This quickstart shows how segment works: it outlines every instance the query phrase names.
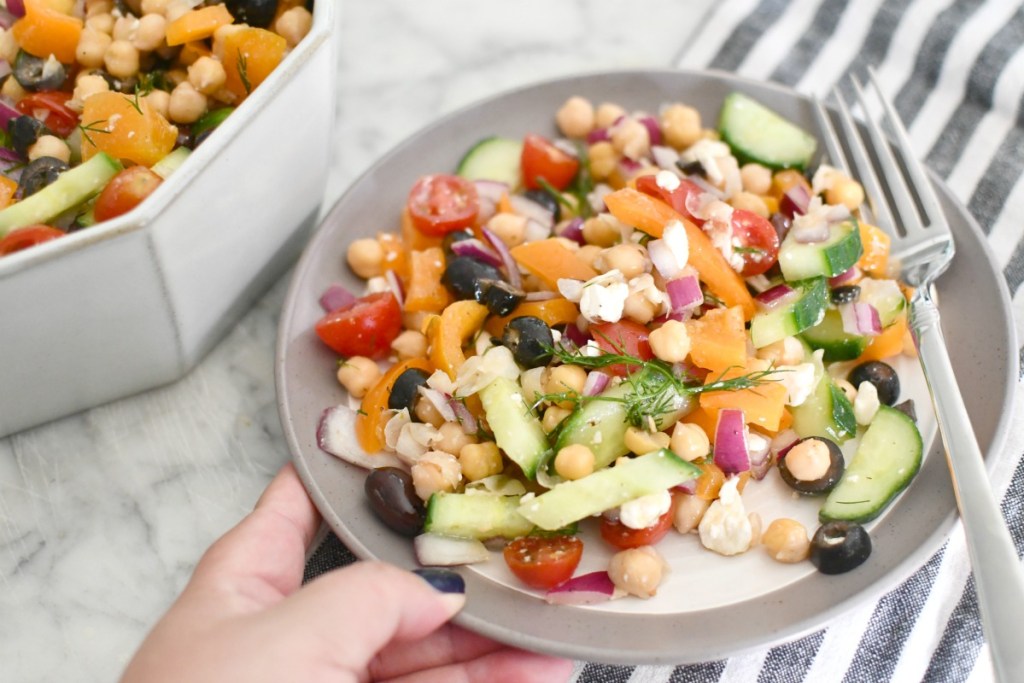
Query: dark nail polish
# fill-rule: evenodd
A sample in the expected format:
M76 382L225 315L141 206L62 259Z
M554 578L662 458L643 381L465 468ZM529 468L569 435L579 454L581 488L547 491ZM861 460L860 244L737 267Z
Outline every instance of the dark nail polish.
M412 571L419 576L429 584L436 590L443 593L460 594L465 593L465 583L462 577L457 573L448 569L434 568L419 568Z

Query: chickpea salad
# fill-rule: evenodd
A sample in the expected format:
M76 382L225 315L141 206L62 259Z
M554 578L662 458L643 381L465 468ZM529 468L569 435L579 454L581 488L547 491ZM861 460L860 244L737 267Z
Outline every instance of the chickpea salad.
M411 538L423 566L503 562L521 584L557 604L594 604L625 596L652 598L669 570L658 544L672 535L720 557L760 551L781 564L809 563L824 575L852 571L871 555L871 537L863 525L881 514L917 474L923 451L912 400L903 400L893 358L916 354L906 323L908 290L890 271L888 235L859 218L865 192L856 180L816 159L813 135L741 92L726 96L714 128L685 103L665 103L655 114L572 96L554 114L558 136L487 137L468 149L454 172L421 176L411 189L395 230L350 243L346 263L367 285L361 294L334 284L323 293L316 335L339 356L337 377L349 400L324 410L317 436L321 449L370 470L364 485L370 510L394 532ZM783 481L789 496L818 503L816 529L785 515L763 519L744 491ZM613 553L602 570L579 572L585 540Z
M264 81L290 51L306 36L312 25L311 0L228 0L224 2L181 0L5 0L0 13L0 257L122 215L139 204Z

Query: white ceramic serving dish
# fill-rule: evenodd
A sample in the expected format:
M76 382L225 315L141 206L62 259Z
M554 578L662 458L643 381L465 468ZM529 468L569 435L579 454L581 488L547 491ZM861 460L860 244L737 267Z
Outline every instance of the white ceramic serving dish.
M0 437L180 378L194 366L260 293L294 261L316 221L327 178L335 96L335 46L332 38L337 0L316 0L311 31L276 70L160 188L136 209L116 219L0 259Z

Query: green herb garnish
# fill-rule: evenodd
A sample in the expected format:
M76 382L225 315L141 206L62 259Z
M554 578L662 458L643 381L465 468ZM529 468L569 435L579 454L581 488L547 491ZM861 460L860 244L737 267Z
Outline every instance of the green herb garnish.
M108 123L108 119L103 119L84 124L79 124L78 127L81 132L83 137L93 146L97 146L93 139L90 137L89 132L93 133L110 134L110 131L105 127Z
M252 89L247 72L247 58L239 48L237 54L237 67L240 79L245 90L246 94L250 94Z

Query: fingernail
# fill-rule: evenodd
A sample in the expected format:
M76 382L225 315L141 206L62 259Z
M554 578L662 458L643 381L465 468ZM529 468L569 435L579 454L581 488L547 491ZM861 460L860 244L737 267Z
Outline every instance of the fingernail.
M448 569L436 568L419 568L412 571L424 580L436 590L442 593L451 594L465 594L465 583L463 578L457 573Z

